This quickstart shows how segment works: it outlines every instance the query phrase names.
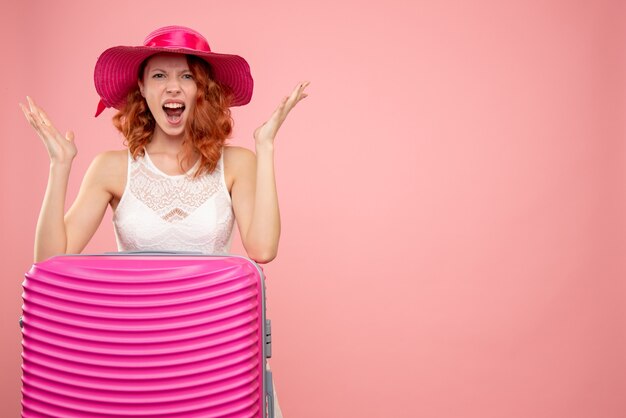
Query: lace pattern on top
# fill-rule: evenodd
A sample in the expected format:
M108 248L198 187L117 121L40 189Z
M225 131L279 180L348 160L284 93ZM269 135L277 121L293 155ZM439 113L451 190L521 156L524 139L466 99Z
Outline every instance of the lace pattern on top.
M156 213L164 220L173 223L184 219L220 190L221 180L218 176L203 176L195 180L187 177L187 175L166 177L152 170L145 164L141 164L133 166L133 180L130 185L130 190L133 195ZM217 174L221 176L221 171Z
M223 156L221 157L215 170L196 179L191 177L198 164L185 174L173 176L161 172L151 161L149 155L139 156L135 161L128 153L128 171L126 188L113 217L114 229L119 251L148 250L198 251L209 254L227 253L230 249L234 220L232 205L223 174Z

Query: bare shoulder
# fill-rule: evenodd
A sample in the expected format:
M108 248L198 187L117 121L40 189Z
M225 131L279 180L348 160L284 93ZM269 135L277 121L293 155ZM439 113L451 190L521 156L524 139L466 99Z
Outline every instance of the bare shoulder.
M99 172L102 171L109 175L113 174L121 170L125 170L128 157L128 150L116 150L114 151L108 151L102 152L96 156L91 164L95 170Z
M231 190L233 184L237 178L246 177L250 176L249 172L254 169L256 161L256 156L252 151L246 148L237 146L225 146L223 151L224 157L224 175L229 191Z
M124 150L114 150L102 152L95 156L89 168L89 173L92 177L94 182L98 183L115 195L119 193L120 187L123 189L126 179L128 151Z
M255 154L250 150L246 148L237 146L224 146L224 164L233 168L238 167L241 165L247 165L255 160Z

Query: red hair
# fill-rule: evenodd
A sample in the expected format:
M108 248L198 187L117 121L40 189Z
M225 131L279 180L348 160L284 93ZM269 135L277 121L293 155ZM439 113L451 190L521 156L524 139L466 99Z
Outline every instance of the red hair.
M186 55L189 67L197 86L196 103L192 112L187 119L185 127L183 145L183 157L180 162L181 171L184 171L183 162L191 158L194 150L200 152L200 166L194 175L194 179L205 173L213 172L221 155L222 150L226 140L232 134L233 122L230 110L232 96L229 89L215 81L212 69L207 62L195 56ZM137 85L128 95L125 106L113 117L113 124L123 135L133 158L144 154L144 146L149 143L155 128L155 121ZM140 65L138 78L143 80L143 73L147 60Z

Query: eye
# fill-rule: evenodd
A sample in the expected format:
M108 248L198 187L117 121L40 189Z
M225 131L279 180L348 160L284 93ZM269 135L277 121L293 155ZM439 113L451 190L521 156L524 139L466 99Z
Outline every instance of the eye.
M184 79L193 80L193 75L191 73L187 73L182 76Z
M163 78L166 76L164 74L160 73L156 73L151 77L156 79Z

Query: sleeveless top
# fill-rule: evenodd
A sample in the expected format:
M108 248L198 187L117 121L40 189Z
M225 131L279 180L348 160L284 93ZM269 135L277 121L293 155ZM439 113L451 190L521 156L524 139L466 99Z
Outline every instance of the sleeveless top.
M232 236L234 221L231 198L225 182L223 166L223 153L219 160L215 170L194 180L190 177L199 165L199 160L187 173L180 175L167 175L157 168L151 160L147 152L134 160L128 150L128 169L125 189L113 216L113 222L118 251L145 250L180 251L199 251L206 254L224 254L229 252Z

